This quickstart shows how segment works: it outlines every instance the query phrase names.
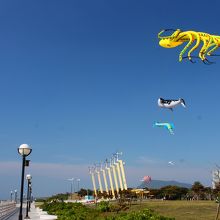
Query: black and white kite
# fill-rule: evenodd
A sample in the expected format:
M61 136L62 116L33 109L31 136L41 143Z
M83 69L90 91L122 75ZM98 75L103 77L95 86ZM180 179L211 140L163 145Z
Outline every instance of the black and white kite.
M180 104L184 107L186 107L184 99L181 98L177 100L166 100L162 98L159 98L158 101L158 106L163 108L167 108L173 111L173 108L177 106L179 104Z

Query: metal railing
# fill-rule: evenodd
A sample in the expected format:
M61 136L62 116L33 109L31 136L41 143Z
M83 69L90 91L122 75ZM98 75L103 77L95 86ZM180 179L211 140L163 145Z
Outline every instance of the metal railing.
M16 207L16 203L14 202L0 202L0 220L4 217L11 214L11 213L15 211Z

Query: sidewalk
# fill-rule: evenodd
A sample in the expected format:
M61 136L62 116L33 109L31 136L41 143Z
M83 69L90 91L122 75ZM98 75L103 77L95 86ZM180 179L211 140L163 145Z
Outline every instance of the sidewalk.
M48 213L39 208L35 208L35 204L33 204L35 203L31 204L31 209L29 213L28 214L29 218L30 216L30 220L32 219L35 220L56 220L57 218L57 216L56 215L52 215L46 214ZM0 220L18 220L19 214L19 207L17 206L16 210L8 216L1 219ZM23 218L24 219L26 215L26 208L23 208L22 212Z
M44 211L41 209L37 207L36 209L34 202L33 204L32 202L31 207L29 214L30 219L37 220L56 220L57 218L57 216L55 215L50 215L45 211Z
M7 216L3 217L1 220L18 220L19 213L19 209L17 206L16 210ZM23 214L25 212L24 208L23 210Z

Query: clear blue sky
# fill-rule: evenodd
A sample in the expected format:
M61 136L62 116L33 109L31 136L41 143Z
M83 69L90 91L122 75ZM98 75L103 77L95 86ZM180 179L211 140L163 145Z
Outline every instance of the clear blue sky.
M117 150L123 151L123 158L126 162L128 186L136 186L143 175L149 175L154 179L176 180L192 183L197 180L206 185L211 185L211 171L219 161L219 148L220 100L219 96L220 66L220 57L213 58L216 64L209 66L199 62L192 64L186 61L178 63L178 55L182 48L165 49L158 46L157 32L165 28L176 28L199 31L220 35L219 18L220 1L215 0L209 5L196 1L173 2L161 1L96 0L92 1L55 0L21 1L4 0L0 2L0 144L1 148L0 159L0 198L8 198L10 190L19 189L20 185L21 159L17 152L17 147L24 142L32 145L31 164L27 171L33 175L33 190L36 196L69 191L69 184L66 179L71 177L80 178L82 187L91 187L91 181L87 171L88 165L105 159ZM157 103L158 97L171 98L185 98L187 108L177 107L173 112L158 108ZM151 128L154 121L167 121L175 123L175 135L171 137L166 130ZM176 166L168 166L169 160L176 161Z

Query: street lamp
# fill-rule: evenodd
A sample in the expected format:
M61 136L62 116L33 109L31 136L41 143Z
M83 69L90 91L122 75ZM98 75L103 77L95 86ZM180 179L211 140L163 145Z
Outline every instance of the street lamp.
M10 199L11 197L11 203L12 201L13 191L10 192L11 196Z
M78 186L77 184L78 188L78 190L77 190L79 194L79 187L80 179L77 179Z
M17 190L14 190L15 198L15 203L17 203Z
M10 191L10 201L12 202L13 191Z
M30 188L32 176L29 174L28 175L27 173L26 178L28 182L27 193L27 202L26 211L26 215L25 219L30 219L30 217L28 215L29 208L30 196Z
M68 179L68 181L71 181L71 201L72 199L73 187L74 189L74 193L75 191L74 182L74 178L70 178L72 179Z
M30 212L30 208L32 200L32 183L28 186L30 187L29 190L29 194L30 192L29 196L30 200L29 201L28 211Z
M18 149L18 153L22 156L22 169L21 182L20 199L20 205L19 218L17 219L22 220L22 214L23 198L23 194L24 182L24 178L25 164L26 158L32 151L33 150L29 147L30 146L26 144L22 144Z

